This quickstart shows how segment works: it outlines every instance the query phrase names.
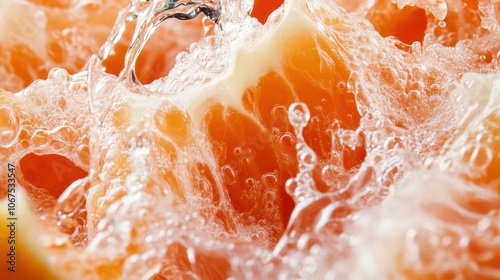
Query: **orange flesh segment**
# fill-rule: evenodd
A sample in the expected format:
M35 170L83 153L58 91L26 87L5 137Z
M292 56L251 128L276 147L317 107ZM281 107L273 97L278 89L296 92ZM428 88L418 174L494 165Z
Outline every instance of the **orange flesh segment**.
M235 213L239 215L237 222L245 226L252 226L255 220L263 220L271 225L278 225L277 230L268 237L271 245L280 237L294 207L293 202L283 188L284 181L296 172L296 161L292 142L286 142L288 137L273 137L273 128L279 128L281 133L291 133L291 127L287 125L286 114L277 110L273 113L274 109L286 108L293 102L298 100L306 102L311 109L313 118L321 115L321 121L311 123L304 132L306 139L318 154L320 160L326 161L331 150L330 136L328 129L333 120L339 120L342 126L354 130L359 126L360 117L353 94L345 89L332 92L324 90L329 83L336 84L347 81L350 75L348 68L330 46L313 32L307 31L287 37L289 43L281 50L283 65L262 73L255 83L240 92L243 109L237 106L217 104L210 106L202 121L212 145L213 153L216 159L218 169L214 172L206 162L194 162L189 165L189 177L193 184L193 193L202 196L212 196L212 203L217 204L224 200L230 201L233 209L225 209L214 214L222 220L229 220L228 215ZM155 115L154 122L161 134L166 135L169 140L162 136L153 137L153 142L160 148L159 157L176 161L178 146L188 146L193 136L189 128L195 121L195 127L199 127L198 119L193 120L181 109L174 109ZM423 22L422 10L415 8L405 8L399 12L386 28L375 26L383 36L395 36L406 43L421 41L421 28L414 33L404 33L402 26L408 23L407 19L416 20L419 24ZM262 176L276 173L278 178L270 180L272 189L279 199L275 202L279 207L279 217L269 217L266 208L267 197L256 188L250 194L242 188L249 178L263 179L261 183L266 183ZM195 271L214 279L227 277L228 263L223 257L214 261L214 256L200 254ZM166 267L177 267L180 272L192 269L182 245L171 244L164 262ZM124 174L132 170L129 156L120 154L110 160L116 166L106 171L110 178L123 178ZM161 178L169 184L181 202L185 195L180 175L172 171L164 171ZM499 163L498 157L494 157L485 174L469 180L477 184L486 185L495 181ZM30 182L40 182L48 186L48 192L56 196L63 190L53 182L54 174L43 174L37 179L29 175L24 178ZM360 147L344 158L345 169L357 168L364 161L365 151ZM103 265L97 269L102 278L116 277L121 274L122 259L108 265ZM113 117L113 124L121 133L128 124L129 113L118 110ZM103 218L109 205L101 206L93 200L88 207L96 211L92 214L94 222ZM235 156L234 150L239 147L250 151L247 156L252 158L251 164L240 171L238 167L245 164L242 157ZM498 117L493 116L486 122L487 129L497 136ZM236 179L223 180L224 174L218 170L229 166L236 171ZM97 197L110 197L106 190L112 190L114 186L104 184L93 195ZM84 171L71 166L71 179L86 175ZM27 155L24 169L35 165L32 156ZM494 267L500 261L496 256L483 264ZM318 67L328 57L334 61L329 67ZM406 276L418 278L422 276L409 269ZM480 249L471 245L471 254L480 254ZM217 188L218 179L222 179L224 193ZM328 186L319 184L318 188L324 192L329 191ZM455 213L443 211L448 218L453 218ZM440 277L431 273L425 276L431 279ZM123 194L119 194L109 200L119 200ZM478 153L478 162L485 161ZM497 151L498 146L496 141L492 148ZM126 142L120 143L126 151ZM227 232L235 227L227 226ZM132 104L128 110L135 111ZM480 209L479 204L471 207ZM50 161L60 162L52 157ZM261 203L256 206L255 200ZM130 253L136 253L132 248ZM96 227L95 223L89 226Z
M7 223L0 228L0 251L2 252L3 262L0 272L1 279L37 279L50 280L65 279L58 270L54 266L50 265L47 259L47 252L40 243L37 237L37 229L44 228L38 222L36 217L29 207L24 194L19 187L10 196L0 200L0 218ZM14 200L15 205L14 215L10 215L8 208L9 198ZM14 220L10 219L17 218Z
M304 31L291 35L284 35L289 43L281 50L283 74L272 71L263 75L245 91L234 93L240 95L242 104L246 110L242 112L239 107L216 105L210 106L202 121L215 156L218 160L217 167L222 171L216 175L204 162L197 162L187 165L195 196L211 197L213 205L217 206L223 201L230 200L232 209L228 209L223 206L215 214L215 218L224 222L224 229L229 232L235 231L236 226L253 227L258 220L269 228L266 240L253 240L259 243L272 245L282 234L294 205L283 186L286 179L290 177L296 169L295 150L292 143L287 144L283 137L273 137L272 130L279 127L281 133L288 135L293 132L287 120L286 109L293 101L302 100L310 104L314 108L313 117L326 114L327 118L324 122L317 122L315 128L306 128L306 137L318 151L322 160L326 160L331 148L331 135L327 132L331 122L336 119L340 121L343 127L355 129L359 124L359 117L353 95L346 91L328 91L321 89L330 86L329 77L335 72L336 82L346 82L349 73L341 60L335 60L331 63L324 63L323 59L329 59L335 55L320 55L324 52L330 53L328 44L319 34L309 29ZM154 114L154 123L159 131L181 147L186 143L190 143L191 135L184 135L191 122L195 122L194 127L199 127L195 119L183 117L182 110L160 106L161 110ZM94 188L89 200L88 208L94 210L91 215L93 221L99 221L105 214L106 206L101 206L98 197L107 197L108 204L120 199L121 195L106 195L115 187L111 185L102 185L99 190ZM154 134L153 140L164 157L173 161L178 161L178 149L162 136ZM123 107L133 111L142 112L132 102L112 113L115 125L120 131L130 121L128 114L120 113ZM173 167L173 172L164 173L164 179L173 186L173 190L182 200L185 196L177 184L185 179ZM129 156L122 154L112 166L123 166L116 171L107 170L104 176L120 177L118 170L127 170L130 163ZM357 168L364 158L364 151L360 149L345 161L346 169ZM276 149L281 149L283 144L288 146L287 150L270 157ZM277 115L271 117L272 108L285 108L284 112L276 111ZM104 269L113 271L120 265L119 261ZM177 259L175 266L184 267L182 259ZM218 189L218 180L222 180L224 192ZM319 184L321 191L327 191L327 185ZM232 170L236 173L224 175L223 170ZM307 80L313 77L318 77L318 81L313 83ZM278 215L271 214L275 206L279 211ZM196 262L202 265L207 261L202 258ZM329 106L336 108L327 112L324 108ZM94 228L96 223L90 222L89 227ZM243 189L250 185L258 187ZM249 166L245 165L246 159L250 162ZM255 116L258 122L248 116ZM230 218L234 211L237 216ZM212 274L202 274L207 278ZM317 63L310 64L311 60Z

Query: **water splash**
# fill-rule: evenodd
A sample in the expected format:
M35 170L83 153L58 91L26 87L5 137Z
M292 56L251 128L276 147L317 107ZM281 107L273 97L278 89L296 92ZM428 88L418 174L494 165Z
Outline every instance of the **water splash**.
M101 62L113 54L113 48L123 35L127 23L137 19L135 30L132 39L125 57L124 68L120 74L120 78L126 80L132 85L141 85L135 72L135 65L138 57L150 37L159 25L164 21L170 18L182 20L190 20L202 13L208 18L217 23L219 23L221 6L219 0L133 0L127 9L122 10L119 14L110 36L107 41L102 47L98 55Z

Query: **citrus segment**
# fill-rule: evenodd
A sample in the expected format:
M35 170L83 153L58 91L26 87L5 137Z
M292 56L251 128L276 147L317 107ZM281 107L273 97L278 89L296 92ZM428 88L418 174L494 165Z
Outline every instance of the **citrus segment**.
M0 272L0 276L4 279L40 279L49 280L64 279L64 274L51 265L47 257L48 253L44 247L45 244L40 244L37 233L43 226L33 212L29 209L28 202L22 190L18 188L12 188L16 191L10 192L10 196L5 198L0 201L0 218L7 223L0 228L0 238L1 242L0 249L4 258L4 263ZM10 201L11 206L8 206Z
M499 71L495 57L499 49L494 21L484 19L484 4L468 0L464 9L461 1L370 1L349 4L348 13L334 2L290 0L277 10L264 26L235 12L233 22L223 22L204 34L211 34L176 57L176 65L157 48L165 38L154 39L146 56L135 65L145 87L126 76L117 79L120 59L126 48L124 41L115 46L116 55L104 62L107 74L96 55L88 61L88 71L70 75L63 69L50 70L47 80L39 80L16 94L0 91L0 153L2 161L19 164L19 185L26 190L38 213L44 214L43 236L53 237L47 246L51 264L77 278L103 279L138 278L168 279L187 278L222 279L237 275L242 278L381 278L438 279L458 277L487 279L498 276L499 251L498 236L498 125L497 75L467 75L462 85L457 81L468 71L486 72ZM23 70L47 71L36 65L50 57L55 61L65 55L39 55L40 50L27 45L18 59L29 56L34 63ZM69 6L61 2L65 9L54 9L55 3L45 3L50 9L50 27L79 25L62 16ZM195 40L204 37L199 28L208 26L200 20L187 23ZM33 78L17 68L6 70L27 83ZM99 6L83 5L88 14L104 15ZM165 22L155 34L185 23ZM266 16L259 14L259 1L254 12L262 23ZM410 23L419 25L410 32L404 32ZM133 36L128 25L123 41ZM226 5L244 6L250 2L237 4L225 0ZM176 43L169 49L186 48ZM88 36L101 38L101 32ZM467 29L458 28L465 21Z
M255 0L253 9L251 15L259 20L259 22L264 23L266 22L269 15L279 7L283 4L284 0Z

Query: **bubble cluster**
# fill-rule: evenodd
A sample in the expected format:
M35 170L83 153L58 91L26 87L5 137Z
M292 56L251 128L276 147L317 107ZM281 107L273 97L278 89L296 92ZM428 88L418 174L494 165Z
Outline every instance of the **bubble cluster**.
M289 179L286 183L286 190L294 199L297 204L313 196L313 194L316 190L314 179L312 177L312 171L315 167L317 163L317 156L313 150L308 146L303 137L303 130L310 119L310 113L306 104L299 102L292 104L289 109L288 114L290 122L294 128L297 140L296 146L297 152L297 159L299 168L299 172L295 178Z

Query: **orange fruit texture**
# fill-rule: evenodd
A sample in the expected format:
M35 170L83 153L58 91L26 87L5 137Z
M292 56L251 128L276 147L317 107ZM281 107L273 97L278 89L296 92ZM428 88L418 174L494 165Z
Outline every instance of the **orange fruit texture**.
M0 88L11 91L18 91L24 88L37 79L45 79L50 69L57 67L62 68L73 74L81 70L87 62L91 54L96 53L109 35L110 30L114 23L118 11L128 5L129 1L125 0L106 1L101 3L66 0L29 0L27 1L1 1L0 6L2 13L0 36L2 40L0 44ZM139 59L137 66L145 70L139 73L141 80L146 82L166 75L172 66L177 53L186 49L189 45L202 37L203 31L200 19L187 22L172 22L169 28L161 27L145 50L144 54ZM128 47L128 41L132 37L133 29L129 27L123 36L123 40L116 46L114 55L105 63L108 72L118 75L123 66L123 58ZM160 48L159 43L165 52L153 51Z
M2 18L0 53L3 89L17 92L0 91L0 161L14 165L18 202L26 197L32 209L16 209L19 222L18 275L1 268L0 273L4 279L21 279L36 269L43 279L276 279L500 279L500 187L498 171L500 167L499 39L500 7L496 1L429 1L425 0L331 1L308 0L256 1L249 17L251 1L222 0L220 22L216 25L201 16L188 21L166 20L155 32L135 63L140 84L119 73L134 51L134 21L128 23L123 37L114 47L115 54L102 62L94 55L105 41L119 7L131 9L125 1L96 4L42 0L17 2L0 1L3 11L22 11L26 18L39 20L42 31L23 41L8 41L10 34L22 34L27 27L13 12ZM81 36L67 45L58 36L70 31ZM1 186L8 186L8 172L0 173ZM148 13L137 13L137 22L148 20ZM1 228L2 243L10 233L8 228ZM8 188L1 187L0 194L8 199ZM26 222L38 233L29 235Z

